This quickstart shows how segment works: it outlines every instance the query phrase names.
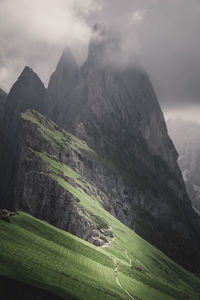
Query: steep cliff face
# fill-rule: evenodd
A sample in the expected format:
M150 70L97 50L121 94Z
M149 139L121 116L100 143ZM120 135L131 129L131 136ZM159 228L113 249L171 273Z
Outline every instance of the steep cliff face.
M185 267L196 272L199 268L199 260L198 219L186 202L181 201L167 185L157 177L151 180L144 175L126 172L122 167L122 163L115 165L113 161L101 156L84 142L60 129L56 125L34 111L30 111L23 115L21 123L19 151L15 189L15 206L43 219L60 228L68 231L97 245L107 244L114 237L112 231L107 224L102 207L153 244L160 248L172 258ZM196 224L195 228L192 223L190 217ZM156 179L157 188L153 184ZM145 171L152 171L149 169L141 169Z
M176 147L179 154L178 163L183 174L183 176L186 186L189 195L193 206L200 211L200 125L196 123L191 122L182 120L174 120L170 119L172 120L168 120L167 124L170 136L174 142Z
M37 112L31 110L22 115L19 142L19 150L17 160L17 171L16 175L14 199L15 199L14 208L19 208L37 217L45 220L58 227L97 245L101 245L108 241L106 237L113 237L111 231L109 231L103 218L90 214L80 202L80 197L84 198L86 202L89 197L99 198L99 193L95 186L91 186L89 178L87 181L87 174L94 175L91 167L98 158L97 154L83 142L70 134L58 128L56 124L48 120ZM107 229L107 233L103 232Z
M43 84L37 75L29 67L25 67L23 71L16 82L11 89L8 95L5 103L3 120L2 129L0 153L1 154L0 165L0 178L1 182L0 195L0 206L9 208L11 205L10 201L13 188L13 179L15 175L15 160L18 146L17 142L18 138L18 129L20 113L24 111L29 108L34 108L40 111L42 107L43 100L45 93L45 88Z

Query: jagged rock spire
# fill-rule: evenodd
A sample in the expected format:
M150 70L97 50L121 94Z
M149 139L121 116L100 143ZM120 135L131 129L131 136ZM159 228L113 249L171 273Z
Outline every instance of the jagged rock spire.
M63 51L55 71L51 76L46 94L45 100L45 104L44 113L60 125L62 121L63 117L62 115L65 104L66 99L69 97L71 89L77 84L79 77L79 68L73 55L67 46Z
M2 142L0 152L1 156L0 161L0 178L1 182L0 191L0 197L1 201L0 205L5 207L9 207L12 200L12 188L14 176L14 172L16 160L17 151L18 147L17 141L19 122L20 113L24 112L25 110L33 108L37 110L41 111L42 106L45 93L45 89L44 85L36 73L30 68L26 66L17 80L11 89L7 97L5 104L4 112L3 127L1 139Z

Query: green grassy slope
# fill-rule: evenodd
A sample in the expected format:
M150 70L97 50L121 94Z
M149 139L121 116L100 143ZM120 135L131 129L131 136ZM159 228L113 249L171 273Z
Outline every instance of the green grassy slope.
M62 163L47 153L34 152L46 165L48 170L45 176L49 176L76 198L80 213L92 223L96 223L102 236L108 239L103 247L98 247L90 244L70 234L56 228L23 212L11 217L11 224L0 219L0 275L22 281L26 283L46 290L66 299L85 299L89 300L108 299L162 300L179 299L200 299L200 280L176 264L161 252L141 238L104 209L100 198L86 178L77 173L77 169ZM55 124L45 119L40 115L31 111L23 115L24 119L38 126L45 140L55 147L69 147L93 160L99 160L95 152L83 142L76 138L57 129ZM73 180L74 184L69 184ZM48 129L46 125L48 121ZM116 274L118 281L117 285Z
M97 247L86 242L70 234L60 230L21 211L19 215L13 216L10 223L0 220L0 275L5 276L22 281L28 284L45 289L66 299L131 299L117 284L115 280L115 265L114 260L118 262L119 266L118 271L118 279L121 285L136 299L198 299L198 293L200 293L200 280L174 263L159 251L150 245L113 217L110 217L108 222L111 224L116 237L111 243L110 247ZM131 260L132 267L130 267L129 257Z

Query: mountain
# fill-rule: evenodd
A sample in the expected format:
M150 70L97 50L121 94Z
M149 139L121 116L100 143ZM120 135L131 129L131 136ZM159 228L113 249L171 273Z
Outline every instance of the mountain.
M59 125L72 134L83 140L107 163L94 168L92 163L90 179L98 189L104 192L104 205L109 212L148 241L163 251L172 258L190 270L199 269L199 253L200 240L199 236L200 228L200 219L192 208L177 161L178 155L168 134L164 118L149 78L145 71L133 64L125 65L118 64L117 58L120 51L120 42L111 35L97 25L94 29L94 34L89 46L88 58L80 70L78 82L74 81L69 93L61 102L65 102L56 119L53 113L48 116L55 121L59 120ZM69 63L69 69L65 64L65 70L69 72L66 78L70 78L70 67L73 62ZM58 100L54 98L53 107L55 107ZM49 101L46 97L46 106ZM47 93L51 86L50 82ZM49 106L53 105L50 100ZM108 166L112 166L108 171ZM191 259L196 261L191 263Z
M169 132L169 134L174 142L177 150L179 154L178 162L183 175L188 193L192 202L193 207L199 211L200 211L200 126L199 124L183 120L171 119L167 121L167 125Z
M21 115L20 126L18 161L14 198L15 202L15 209L22 209L39 218L39 220L22 211L10 212L6 210L0 210L0 275L7 284L14 285L13 290L30 291L40 300L49 299L49 294L41 294L41 289L51 294L63 299L88 299L92 300L109 299L137 299L148 300L161 299L165 300L182 299L197 299L200 292L200 280L196 276L179 266L157 249L140 237L132 230L126 226L108 211L109 191L98 188L96 182L107 173L107 180L114 178L116 170L112 164L101 157L83 141L61 129L57 125L34 110L29 110ZM16 300L15 294L8 297L12 290L1 286L1 294L5 295L5 299ZM149 217L142 212L140 221L145 223ZM51 225L68 231L63 231Z
M133 269L139 271L144 270L141 264L136 263L138 259L150 260L147 276L151 276L149 269L158 268L173 277L176 284L179 279L182 285L176 298L181 299L196 291L196 284L191 283L191 289L186 285L183 273L171 259L186 269L196 273L200 273L200 219L193 209L177 162L178 154L168 134L163 115L149 77L144 70L135 64L121 60L120 45L119 39L98 25L93 27L93 36L89 45L88 58L82 67L78 67L75 60L69 50L65 49L51 78L47 90L39 78L30 68L26 67L10 91L5 104L0 168L1 192L1 207L16 211L22 210L33 216L82 239L80 243L75 243L72 252L82 248L82 243L90 242L95 259L105 247L112 256L116 274L124 256L135 263ZM41 240L44 231L48 230L48 225L44 228L41 222L22 214L22 218L8 212L2 211L3 221L19 220L10 236L16 237L17 245L21 245L21 238L17 233L26 230L23 240L34 245L34 239L40 249L45 245L46 259L43 266L49 270L48 261L55 255L53 241L55 237L53 231L60 232L55 228L45 237L50 243ZM30 280L25 280L26 272L24 268L20 268L20 277L27 285L31 284L55 291L52 287L55 278L45 270L40 280L32 270L36 261L34 257L34 263L28 264L30 271L27 276ZM122 275L123 281L127 288L122 288L112 277L112 284L106 287L107 298L114 296L123 298L124 292L135 291L133 283ZM87 281L96 279L94 274L90 276L90 266L84 277L82 272L78 278L76 274L77 265L73 263L68 273L60 268L56 278L67 278L81 286L80 277ZM8 245L9 256L4 258L8 261L15 243L6 239L1 240ZM26 242L19 250L22 257L25 250L25 256L29 257L30 249ZM72 296L80 298L76 291L67 290L63 297ZM161 255L159 251L151 255L152 248L148 241L170 258ZM136 298L145 300L146 294L136 292ZM17 279L11 265L8 276ZM50 266L52 273L57 272L57 263ZM94 283L102 297L99 288L102 277ZM136 250L141 253L139 258L129 253ZM136 240L140 239L135 233L147 240L137 244ZM63 296L62 291L66 289L61 285L57 296ZM120 295L115 295L116 283L120 289ZM16 264L26 264L17 256ZM151 299L163 299L163 295L155 295ZM9 237L9 226L2 230ZM38 258L44 256L33 247ZM128 269L126 275L132 278L132 270ZM79 251L79 258L74 257L73 262L83 256ZM63 232L62 238L71 236ZM96 269L101 270L102 266L96 264ZM72 237L66 244L73 243ZM141 283L148 281L146 276ZM103 266L112 266L102 262ZM62 247L55 254L61 253ZM48 118L39 113L47 114ZM174 269L178 276L173 275ZM58 264L63 265L63 259ZM44 284L45 272L47 277ZM161 276L166 284L165 277ZM181 289L184 294L180 296ZM166 294L166 289L161 291Z
M45 93L45 88L43 84L37 75L29 67L25 67L23 71L16 82L11 89L6 99L4 107L4 111L2 128L1 139L2 141L0 151L0 178L1 182L0 195L0 207L11 207L13 186L13 182L15 174L15 162L18 145L17 146L18 134L18 127L19 123L20 113L30 108L34 108L41 111L42 107L43 100Z

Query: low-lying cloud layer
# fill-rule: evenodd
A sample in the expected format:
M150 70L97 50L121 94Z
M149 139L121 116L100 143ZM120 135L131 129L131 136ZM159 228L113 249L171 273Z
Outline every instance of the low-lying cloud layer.
M199 0L80 0L17 0L0 0L0 86L8 91L11 85L26 64L31 66L39 75L46 84L50 75L54 69L60 54L64 46L70 46L77 60L81 62L85 59L87 52L87 47L91 34L91 25L97 22L102 23L111 28L121 38L120 56L128 65L138 60L142 67L149 73L161 104L166 111L176 106L200 104L200 4Z

